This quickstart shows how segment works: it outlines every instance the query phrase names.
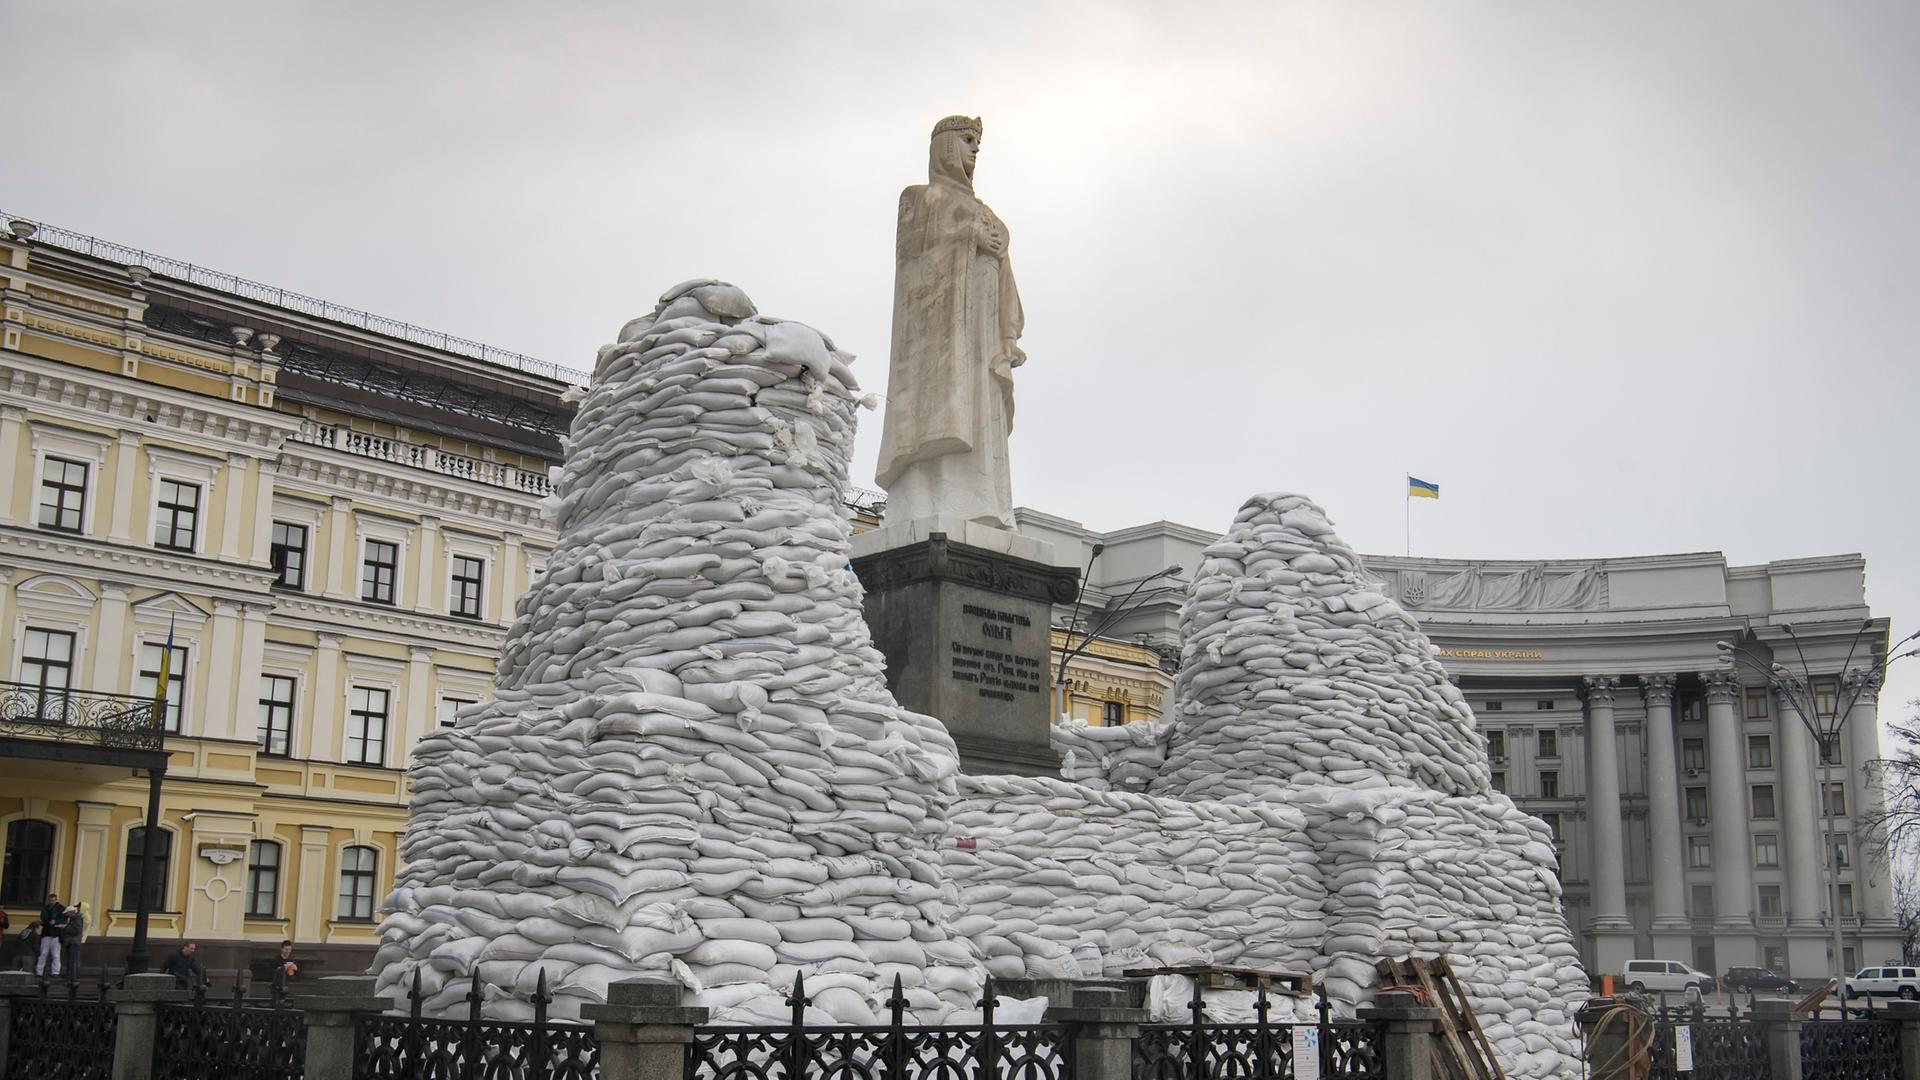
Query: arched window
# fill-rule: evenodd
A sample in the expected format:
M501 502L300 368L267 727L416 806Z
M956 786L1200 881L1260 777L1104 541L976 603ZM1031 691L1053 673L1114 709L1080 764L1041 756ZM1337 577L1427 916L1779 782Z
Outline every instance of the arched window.
M135 827L128 834L123 880L124 884L120 906L122 910L137 910L142 890L143 860L148 830L144 827ZM148 911L164 911L171 845L171 834L164 829L159 829L154 839L153 876L144 889Z
M371 847L351 846L342 850L337 918L341 920L360 921L372 921L377 851Z
M265 918L276 918L281 865L281 844L268 840L256 840L251 843L249 853L246 913L248 917Z
M51 884L53 853L54 827L50 822L34 819L18 819L7 824L5 839L4 867L0 871L0 905L15 907L38 907L44 903Z

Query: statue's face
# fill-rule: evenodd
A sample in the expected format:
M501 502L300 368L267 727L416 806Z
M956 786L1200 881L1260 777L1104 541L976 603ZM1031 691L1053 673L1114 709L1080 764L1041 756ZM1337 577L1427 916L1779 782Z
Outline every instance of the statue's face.
M960 151L962 166L967 177L972 180L975 170L975 165L979 147L979 135L971 131L961 131L956 134L961 142Z

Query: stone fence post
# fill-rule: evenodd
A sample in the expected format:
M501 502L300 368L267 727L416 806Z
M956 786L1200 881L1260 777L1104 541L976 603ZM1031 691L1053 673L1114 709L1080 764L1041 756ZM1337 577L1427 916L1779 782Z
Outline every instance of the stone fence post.
M1751 1003L1748 1015L1752 1021L1761 1025L1766 1039L1770 1064L1770 1080L1803 1080L1800 1041L1802 1025L1807 1021L1804 1015L1793 1011L1791 1003L1783 1000L1757 1000Z
M1920 1001L1899 1000L1890 1003L1883 1011L1888 1018L1900 1022L1900 1057L1903 1077L1920 1077Z
M297 994L289 998L289 1007L304 1014L306 1029L305 1080L352 1080L356 1037L355 1022L356 1015L385 1012L389 1000L374 995L376 980L370 976L332 976L301 983Z
M1046 1022L1068 1025L1071 1033L1075 1080L1131 1080L1134 1042L1151 1015L1148 1009L1134 1007L1128 990L1116 987L1079 986L1058 997L1049 994L1049 1006L1045 1014Z
M157 1036L159 1004L170 1002L185 1002L190 996L186 990L178 989L171 974L145 973L125 976L123 988L110 994L116 1012L112 1080L147 1080L151 1077Z
M1383 1023L1384 1030L1381 1051L1383 1080L1434 1080L1432 1065L1435 1039L1440 1027L1441 1010L1436 1007L1418 1005L1415 996L1406 992L1388 991L1377 994L1373 1003L1358 1010L1359 1020Z
M711 1011L704 1007L681 1007L682 987L675 981L632 979L609 984L606 1004L583 1004L580 1018L592 1022L599 1048L599 1080L684 1080L687 1047L693 1040L695 1026L707 1022ZM311 1076L311 1080L331 1080Z
M8 1055L13 1016L12 1001L16 998L28 998L38 995L38 983L30 972L21 971L0 972L0 1076L8 1076Z

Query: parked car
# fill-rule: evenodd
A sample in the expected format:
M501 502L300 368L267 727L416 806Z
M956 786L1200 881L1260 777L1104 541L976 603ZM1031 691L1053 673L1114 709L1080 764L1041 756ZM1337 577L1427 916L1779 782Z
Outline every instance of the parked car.
M1720 982L1727 991L1769 991L1790 992L1795 988L1793 982L1779 973L1756 967L1730 967Z
M1628 989L1643 993L1696 993L1701 996L1714 992L1716 984L1714 977L1680 962L1659 960L1630 960L1624 966L1623 977Z
M1895 995L1911 1000L1920 997L1920 968L1910 967L1870 967L1862 969L1846 979L1846 991L1849 996L1866 994L1890 996Z

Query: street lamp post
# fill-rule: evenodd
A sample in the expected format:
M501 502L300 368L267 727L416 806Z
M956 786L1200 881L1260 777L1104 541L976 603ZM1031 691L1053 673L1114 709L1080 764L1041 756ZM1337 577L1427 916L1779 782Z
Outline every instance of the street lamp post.
M1914 653L1895 654L1898 649L1920 635L1918 630L1887 651L1887 657L1860 668L1853 663L1858 648L1872 622L1866 619L1855 634L1835 687L1833 707L1823 712L1814 691L1815 678L1793 624L1781 624L1780 628L1793 643L1798 660L1798 672L1777 661L1763 660L1747 649L1727 641L1716 642L1722 666L1735 667L1744 660L1791 709L1814 740L1821 763L1821 787L1813 806L1824 822L1828 900L1832 931L1831 961L1843 1005L1846 995L1843 935L1840 912L1840 866L1832 803L1832 765L1842 732L1854 705L1870 690L1877 687L1889 663ZM1856 792L1856 799L1864 805L1865 792Z
M1145 604L1151 597L1141 597L1138 603L1133 603L1135 598L1147 584L1166 578L1179 576L1183 568L1176 563L1142 579L1116 604L1105 610L1097 625L1082 631L1082 639L1078 646L1072 646L1072 625L1068 627L1057 667L1054 687L1056 722L1065 718L1065 672L1070 661L1084 652L1102 633ZM1089 571L1094 557L1098 556L1104 546L1096 544L1088 563Z

